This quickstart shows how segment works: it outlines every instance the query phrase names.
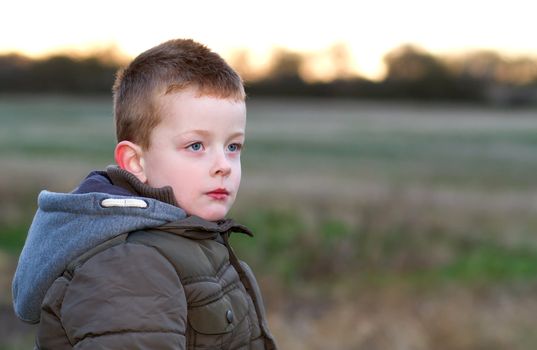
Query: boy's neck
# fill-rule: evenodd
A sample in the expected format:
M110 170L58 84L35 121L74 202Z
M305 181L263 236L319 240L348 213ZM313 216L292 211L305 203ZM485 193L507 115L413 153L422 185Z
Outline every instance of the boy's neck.
M106 168L106 173L114 185L121 187L139 196L151 198L176 206L178 206L174 195L173 190L169 185L161 188L154 188L142 182L133 174L115 165L111 165Z

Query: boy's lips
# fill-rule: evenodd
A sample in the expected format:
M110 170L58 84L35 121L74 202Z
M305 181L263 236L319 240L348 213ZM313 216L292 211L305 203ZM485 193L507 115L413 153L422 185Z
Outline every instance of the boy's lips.
M205 193L209 196L214 199L218 200L222 200L227 198L228 195L229 197L229 193L226 189L222 188L219 188L212 191Z

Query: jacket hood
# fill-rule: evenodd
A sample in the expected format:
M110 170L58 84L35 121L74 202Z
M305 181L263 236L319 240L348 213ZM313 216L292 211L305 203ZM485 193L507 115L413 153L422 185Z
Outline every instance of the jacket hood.
M56 193L42 190L38 198L38 208L19 259L12 286L14 311L22 321L33 323L39 322L41 305L47 291L54 281L65 269L68 263L86 251L107 240L123 233L154 227L187 218L186 214L181 208L155 199L134 195L122 187L114 185L105 172L92 172L76 190L70 193Z

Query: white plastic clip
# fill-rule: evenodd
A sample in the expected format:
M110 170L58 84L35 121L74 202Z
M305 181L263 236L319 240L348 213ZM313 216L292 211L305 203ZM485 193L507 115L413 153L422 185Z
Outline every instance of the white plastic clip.
M124 207L143 208L147 208L148 206L147 202L143 200L137 199L123 199L113 198L109 198L101 201L101 206L106 208L115 207Z

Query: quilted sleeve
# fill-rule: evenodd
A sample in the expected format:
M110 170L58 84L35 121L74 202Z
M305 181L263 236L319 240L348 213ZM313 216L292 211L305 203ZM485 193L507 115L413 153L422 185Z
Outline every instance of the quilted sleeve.
M93 349L185 349L185 335L187 312L187 305L183 287L175 270L168 260L159 253L154 248L138 244L125 243L108 249L96 255L77 268L70 284L66 291L61 308L62 324L72 345L78 350Z

